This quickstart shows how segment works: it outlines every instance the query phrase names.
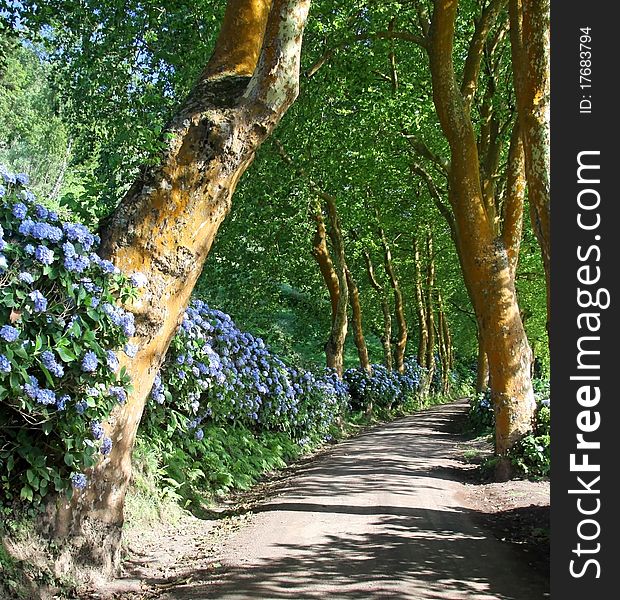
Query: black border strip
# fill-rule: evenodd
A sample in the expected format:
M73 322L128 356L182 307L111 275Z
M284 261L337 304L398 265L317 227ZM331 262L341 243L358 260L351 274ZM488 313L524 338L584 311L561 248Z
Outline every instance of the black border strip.
M551 5L551 157L552 223L552 308L550 329L551 349L552 431L551 536L551 594L558 600L615 598L614 583L620 568L616 564L620 503L617 490L620 472L616 459L620 446L620 435L614 434L619 425L619 402L615 376L620 375L618 311L618 262L620 258L615 211L620 193L616 180L620 174L617 145L620 103L614 92L618 77L620 53L616 46L620 33L610 11L611 5L596 0L580 3L552 0ZM581 87L589 82L580 78L580 59L581 28L591 28L591 88ZM578 289L595 292L603 287L609 291L612 304L606 309L578 306ZM578 318L581 313L599 313L601 327L598 332L589 332L584 316L579 329ZM577 465L585 462L584 453L590 465L600 465L600 471L570 470L571 453ZM601 168L582 171L582 183L578 181L578 155L585 151L601 154L582 154L581 161ZM577 449L578 433L583 433L585 441L600 442L600 449ZM581 363L601 368L578 368L578 341L581 337L581 348L601 352L582 356ZM578 269L587 265L581 272L582 278L594 277L599 266L601 278L598 283L585 285L578 281ZM596 214L600 215L600 225L588 231L578 226L579 212L585 225L596 224ZM600 204L589 211L578 207L579 193L583 204L594 203L600 194ZM592 432L581 432L578 426L594 427L598 413L601 425ZM600 381L570 379L584 375L600 377ZM600 400L595 404L596 387L600 389ZM579 506L583 512L598 510L590 515L579 513ZM587 295L581 294L582 304L587 304ZM597 318L591 317L590 324L594 327ZM579 245L581 250L582 261L577 255Z

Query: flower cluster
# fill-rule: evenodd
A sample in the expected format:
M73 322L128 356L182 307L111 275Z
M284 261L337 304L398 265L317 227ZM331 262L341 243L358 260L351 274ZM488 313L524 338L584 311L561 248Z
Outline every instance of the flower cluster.
M386 408L394 408L403 404L414 397L419 389L422 371L414 358L410 358L405 363L403 373L388 370L385 366L377 364L371 365L371 373L358 369L348 369L344 374L344 379L348 384L351 396L351 401L353 409L365 409L371 406Z
M228 315L220 311L209 308L203 301L195 300L187 310L179 332L174 338L161 373L156 377L151 394L154 404L150 409L164 411L172 405L186 415L186 426L199 441L202 437L202 425L207 422L225 423L238 422L254 428L285 431L298 440L310 431L327 436L329 430L348 406L349 396L346 384L331 371L315 374L290 367L268 350L262 339L240 331Z
M81 224L61 221L57 213L42 205L26 187L28 180L25 175L11 173L0 167L0 404L8 408L0 410L0 466L0 495L10 499L17 491L23 499L38 500L50 489L60 491L69 485L80 488L87 484L81 471L112 450L111 442L95 424L103 422L116 404L126 400L129 381L120 369L116 349L121 348L135 332L133 315L118 306L134 297L136 287L109 262L95 255L100 239ZM27 443L23 440L27 426Z

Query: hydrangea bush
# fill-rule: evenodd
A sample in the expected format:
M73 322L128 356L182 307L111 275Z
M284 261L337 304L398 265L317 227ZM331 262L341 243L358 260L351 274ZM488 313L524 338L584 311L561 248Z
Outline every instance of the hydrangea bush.
M360 410L365 409L369 406L392 409L403 405L407 402L413 400L419 390L423 370L417 363L416 358L408 358L405 362L404 372L390 371L383 365L373 364L371 374L358 368L348 369L344 374L344 381L348 384L351 397L351 404L353 409Z
M0 489L4 498L38 502L50 491L62 492L87 486L86 470L112 451L112 442L103 425L115 405L126 402L130 381L119 365L119 351L133 358L137 349L127 341L135 334L134 316L124 308L146 282L141 273L123 274L111 263L97 256L98 236L79 223L62 222L55 212L38 203L27 187L27 176L0 170L0 442ZM173 339L163 367L155 379L143 426L147 435L169 444L170 456L186 453L199 480L210 480L203 472L215 454L228 453L234 465L246 459L237 453L248 440L245 431L277 444L295 444L300 448L330 438L339 429L348 410L374 406L393 409L413 399L419 387L421 371L414 361L408 361L404 374L390 373L382 365L374 365L372 376L358 369L348 369L343 380L328 368L315 373L290 367L267 349L262 339L239 330L229 316L196 299L187 309L181 327ZM177 465L189 464L177 456Z
M27 187L28 179L23 173L16 175L0 169L0 495L9 500L17 496L36 503L51 490L59 492L86 485L84 470L111 451L111 442L101 426L115 404L125 401L129 384L115 351L123 346L135 331L133 315L117 305L131 300L135 293L130 281L110 263L95 254L100 239L80 223L62 222L55 212L38 203Z
M533 379L534 388L537 405L535 416L535 425L533 431L519 441L511 451L511 458L516 467L525 475L536 478L549 476L551 472L551 447L550 432L551 412L549 379Z
M343 415L348 406L349 396L346 384L331 371L315 374L290 367L268 350L262 339L240 331L228 315L218 310L212 309L200 300L194 300L186 312L180 329L172 342L163 367L156 379L151 394L152 399L164 412L172 407L185 417L185 427L199 440L204 436L203 423L238 423L250 428L285 432L295 439L301 439L311 431L328 435L330 427ZM163 413L157 420L166 418Z

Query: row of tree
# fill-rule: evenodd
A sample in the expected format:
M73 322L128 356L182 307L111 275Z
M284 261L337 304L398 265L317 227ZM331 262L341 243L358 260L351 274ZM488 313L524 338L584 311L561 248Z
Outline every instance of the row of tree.
M229 311L246 327L234 308L249 315L279 281L289 280L302 297L322 285L329 300L328 319L319 305L315 332L328 323L327 363L342 374L350 305L353 336L361 365L371 370L373 348L367 346L362 317L378 332L385 365L401 371L408 339L417 338L417 360L432 374L438 354L444 390L456 352L477 338L480 387L485 384L487 368L496 417L496 448L501 476L508 475L507 450L531 428L534 404L531 376L532 352L524 324L523 298L537 314L535 253L528 239L530 228L537 238L548 288L549 275L549 32L548 2L529 0L477 0L368 3L358 0L342 3L315 0L302 55L302 41L310 0L228 0L223 17L215 2L183 3L173 9L150 0L128 8L126 2L92 2L84 5L46 0L24 9L19 22L44 49L44 61L55 65L58 109L74 125L67 151L83 181L82 198L67 193L64 202L101 220L102 254L124 270L146 272L149 284L132 309L136 316L138 355L124 364L133 381L133 392L105 426L113 442L112 454L91 473L92 486L67 502L57 501L53 531L68 539L84 536L86 522L99 521L97 544L117 539L131 467L131 452L147 395L194 287L213 295L233 280L243 294L226 293ZM202 269L218 231L230 211L237 184L257 155L252 175L242 180L236 206L201 279ZM276 140L257 152L288 110ZM222 21L209 61L202 64L213 43L216 21ZM529 202L531 226L522 218Z

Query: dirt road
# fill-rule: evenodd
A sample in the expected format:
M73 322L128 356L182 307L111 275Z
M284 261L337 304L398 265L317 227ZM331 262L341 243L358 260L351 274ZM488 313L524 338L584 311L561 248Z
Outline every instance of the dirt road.
M464 485L451 475L460 466L456 459L452 422L466 409L463 402L436 407L373 430L338 445L334 450L310 463L295 476L276 495L264 501L242 527L228 536L222 549L207 560L190 556L185 559L186 578L175 577L177 583L160 587L160 598L171 600L215 598L237 600L303 599L308 598L359 599L387 598L421 600L536 600L548 597L548 581L528 568L514 550L476 525L473 512L464 507Z

